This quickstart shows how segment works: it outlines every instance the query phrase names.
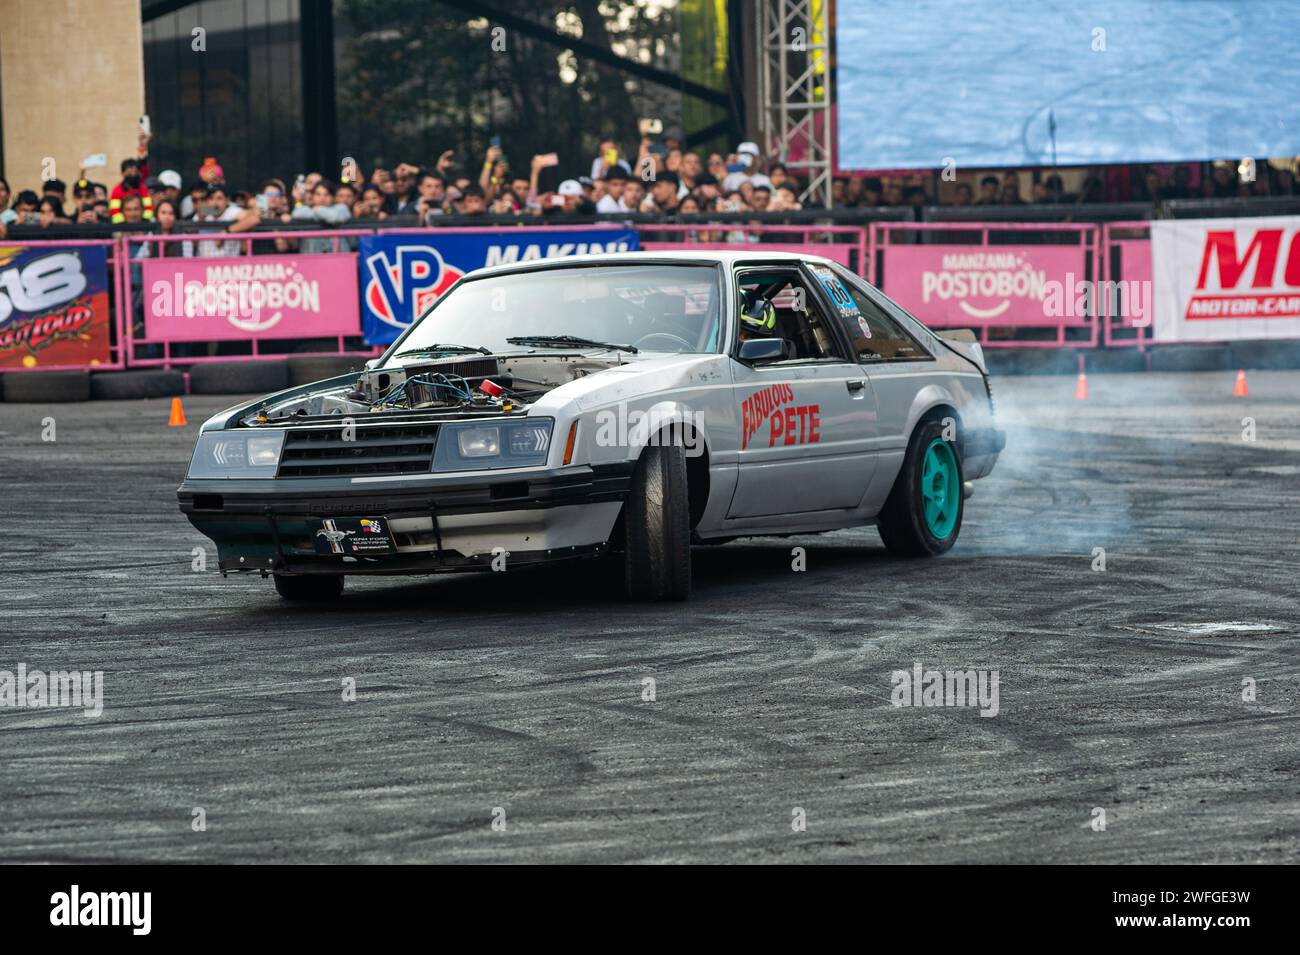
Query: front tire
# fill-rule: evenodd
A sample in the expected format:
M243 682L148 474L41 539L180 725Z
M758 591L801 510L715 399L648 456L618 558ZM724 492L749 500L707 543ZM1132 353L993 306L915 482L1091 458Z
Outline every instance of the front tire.
M332 575L328 574L295 576L275 574L274 579L275 588L281 597L292 602L315 603L326 603L336 601L341 597L344 586L344 575Z
M629 497L624 509L625 529L625 593L630 600L681 601L688 597L691 589L691 561L688 482L684 450L679 444L647 447L639 460L633 475Z
M888 550L898 556L912 557L935 556L950 549L959 535L964 512L962 464L957 444L943 438L943 423L938 419L929 419L919 424L912 435L902 468L878 518L878 531Z

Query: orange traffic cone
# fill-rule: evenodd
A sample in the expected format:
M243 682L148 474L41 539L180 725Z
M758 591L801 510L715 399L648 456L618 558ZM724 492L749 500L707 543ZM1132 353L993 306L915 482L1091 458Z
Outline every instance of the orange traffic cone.
M1075 400L1088 400L1089 394L1086 373L1080 372L1078 377L1075 394Z
M185 416L181 400L178 396L172 399L170 415L168 426L187 426L187 422Z
M1233 391L1233 397L1248 397L1249 393L1246 375L1244 370L1239 370L1236 379Z

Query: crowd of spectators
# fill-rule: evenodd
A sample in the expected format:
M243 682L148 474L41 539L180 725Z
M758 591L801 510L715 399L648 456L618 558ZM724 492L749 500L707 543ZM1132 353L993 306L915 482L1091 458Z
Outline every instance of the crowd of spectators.
M207 223L231 233L247 232L262 223L340 226L355 220L401 219L405 222L431 224L439 217L493 215L528 217L646 213L688 218L720 213L761 213L799 210L801 186L783 163L764 156L756 142L741 142L732 153L691 151L679 138L643 136L635 152L625 152L616 141L605 141L576 178L561 178L557 153L533 155L527 164L513 164L495 139L479 162L462 163L451 149L427 167L406 162L365 171L347 159L335 179L313 170L291 180L269 177L252 190L229 184L216 158L205 158L186 191L181 174L170 168L151 175L148 133L141 131L136 155L121 161L115 186L90 180L85 169L71 187L57 177L15 194L0 176L0 236L9 225L49 227L64 224L111 226L152 222L160 232L173 232L180 221ZM1293 170L1263 163L1253 182L1240 175L1235 163L1219 162L1206 169L1199 164L1103 167L1094 171L1016 170L945 178L939 171L844 175L833 178L832 197L835 208L1068 204L1295 193ZM239 254L238 240L203 239L162 248L163 254ZM272 239L276 250L326 251L330 239Z

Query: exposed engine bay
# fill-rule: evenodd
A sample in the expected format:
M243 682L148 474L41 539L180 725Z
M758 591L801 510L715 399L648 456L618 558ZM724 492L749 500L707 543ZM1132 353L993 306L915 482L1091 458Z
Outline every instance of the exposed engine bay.
M263 406L241 423L252 427L272 423L280 426L299 421L305 424L323 416L390 413L435 412L471 415L521 412L547 392L571 381L622 364L626 359L602 360L572 355L528 355L455 357L366 370L351 384Z

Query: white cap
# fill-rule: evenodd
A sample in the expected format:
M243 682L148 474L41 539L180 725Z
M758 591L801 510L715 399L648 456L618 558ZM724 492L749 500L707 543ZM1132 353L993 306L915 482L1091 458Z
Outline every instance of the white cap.
M562 182L558 188L558 194L564 196L581 197L583 194L582 186L577 180L569 179Z
M159 173L157 178L164 186L180 190L182 186L182 179L179 173L174 170L167 169Z
M746 141L738 145L736 149L736 154L743 154L747 153L755 157L761 156L761 151L757 144L751 141Z

